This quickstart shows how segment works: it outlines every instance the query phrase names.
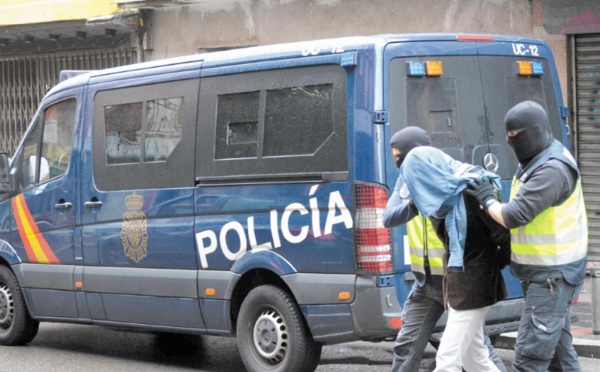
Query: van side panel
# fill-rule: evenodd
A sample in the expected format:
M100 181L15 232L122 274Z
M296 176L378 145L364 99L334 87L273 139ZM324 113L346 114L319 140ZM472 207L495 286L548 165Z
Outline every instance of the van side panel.
M89 109L85 118L86 126L84 136L85 162L82 166L87 172L81 183L82 195L82 241L85 266L82 274L92 321L127 325L144 324L148 327L171 327L197 331L204 329L197 292L197 258L193 233L194 226L193 209L194 182L192 153L195 146L195 131L199 68L198 62L187 65L171 66L160 69L92 80L89 90Z

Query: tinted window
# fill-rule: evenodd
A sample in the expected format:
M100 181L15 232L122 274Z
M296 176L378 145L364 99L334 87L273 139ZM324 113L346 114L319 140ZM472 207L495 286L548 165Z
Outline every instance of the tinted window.
M186 80L99 91L95 97L93 145L94 181L99 189L107 190L178 187L193 186L193 159L190 159L194 146L197 105L198 80Z
M181 140L182 132L182 115L183 97L178 97L174 98L170 98L147 101L146 110L146 126L144 156L144 162L159 161L165 161L170 156Z
M109 105L104 107L107 163L109 164L136 163L140 162L141 156L142 116L142 102L138 102L120 105Z
M441 149L456 159L468 163L483 166L485 154L492 153L497 157L497 174L506 179L512 178L518 161L512 149L506 144L506 132L503 121L506 113L513 105L524 100L534 100L546 108L549 116L551 128L556 138L561 138L560 120L549 67L546 61L542 61L546 72L542 77L518 76L515 63L521 58L500 56L438 56L415 58L398 58L391 61L390 102L390 128L392 133L408 125L420 126L427 130L431 137L433 145ZM405 63L410 60L441 60L443 64L443 74L439 77L408 77Z
M455 80L454 78L436 79L411 79L407 81L407 117L409 123L418 123L425 128L430 135L433 143L438 147L448 149L461 147L460 126L458 121L456 112L457 102Z
M348 176L346 105L346 89L345 70L337 65L315 66L255 72L233 75L207 77L202 79L197 144L196 175L198 183L204 184L224 182L271 181L283 181L288 179L325 180L345 180Z
M218 97L216 132L216 150L215 159L224 159L253 157L257 157L258 133L259 92L245 92L247 93L229 94L223 94Z
M170 155L181 139L181 112L183 97L178 97L117 105L104 106L107 164L138 163L143 158L145 162L154 161L165 161Z
M304 155L314 154L334 132L332 112L333 98L333 84L323 84L272 90L268 90L266 96L265 131L263 156Z

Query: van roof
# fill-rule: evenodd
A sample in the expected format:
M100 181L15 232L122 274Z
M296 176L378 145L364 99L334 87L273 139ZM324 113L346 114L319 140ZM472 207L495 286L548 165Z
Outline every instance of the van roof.
M441 41L457 41L459 35L476 37L487 36L492 37L493 42L524 42L532 44L543 44L542 40L514 36L453 33L425 33L421 34L387 34L368 36L358 36L316 40L268 45L242 48L170 58L133 64L101 70L96 70L77 75L60 83L50 90L50 95L53 91L78 86L85 85L92 78L133 71L186 64L196 62L202 62L204 67L233 64L245 61L250 62L288 58L301 56L303 51L309 51L318 49L329 50L335 47L342 47L346 50L354 50L372 46L398 42ZM332 52L323 52L327 54Z

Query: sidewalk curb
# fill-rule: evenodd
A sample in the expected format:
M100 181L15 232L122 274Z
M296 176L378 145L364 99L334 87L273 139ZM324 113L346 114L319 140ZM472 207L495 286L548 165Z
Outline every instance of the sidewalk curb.
M600 341L582 338L573 337L573 345L579 357L584 357L591 358L600 359ZM516 341L517 332L511 332L502 334L496 339L494 343L494 347L504 349L513 349Z

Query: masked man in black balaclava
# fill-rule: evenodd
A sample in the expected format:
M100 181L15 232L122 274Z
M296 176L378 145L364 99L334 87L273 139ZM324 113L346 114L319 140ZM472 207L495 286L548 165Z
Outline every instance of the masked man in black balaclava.
M521 281L526 305L519 326L512 371L550 370L563 371L581 371L570 333L570 305L578 293L584 280L587 251L587 224L579 171L575 161L567 149L551 136L546 110L539 104L532 101L525 101L516 105L509 110L504 119L508 143L513 149L520 163L512 183L510 202L504 204L496 200L488 181L482 179L469 186L468 193L475 197L494 220L511 230L511 272Z
M397 337L394 349L394 358L391 371L418 371L426 347L436 324L445 311L442 280L444 276L443 259L445 249L429 219L420 218L418 210L410 198L410 194L402 176L399 176L383 215L383 225L388 228L401 225L406 225L409 245L411 260L411 270L415 278L413 287L404 305L403 325ZM404 160L411 150L418 147L431 145L430 139L426 131L419 127L409 126L395 133L389 142L396 166L400 168ZM491 345L489 338L486 333L486 344L489 352L490 358L500 371L507 371L499 355Z
M401 165L407 154L414 148L420 146L430 146L431 142L427 132L421 128L413 126L409 126L395 133L391 138L390 143L392 150L392 154L395 159L396 167L400 168Z
M513 149L522 167L526 165L534 156L547 148L552 144L553 138L548 125L548 118L544 109L537 103L531 101L527 101L513 107L505 116L505 125L507 133L507 142Z

